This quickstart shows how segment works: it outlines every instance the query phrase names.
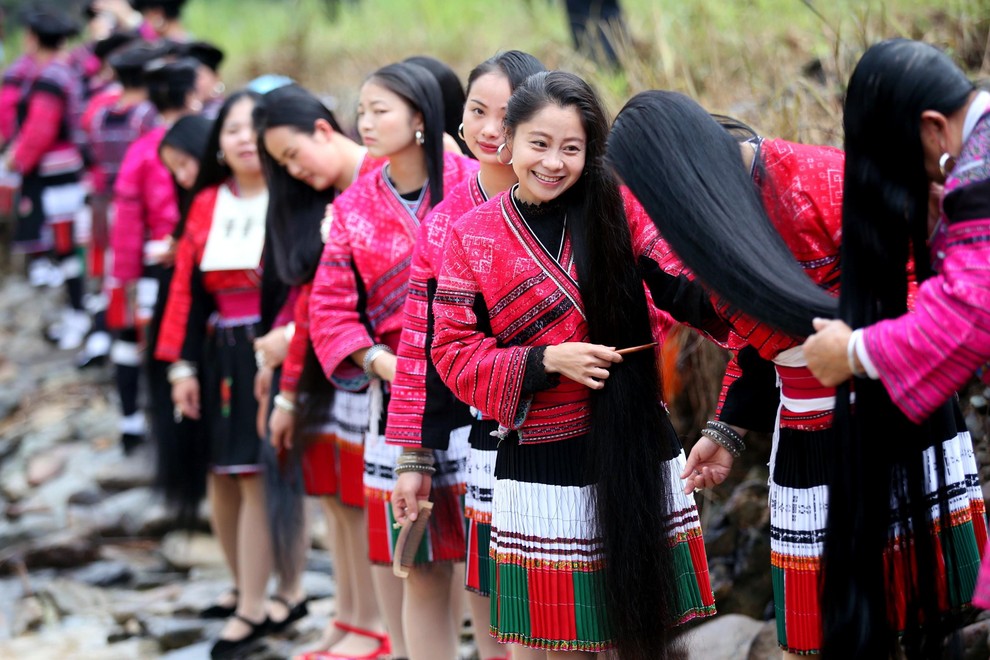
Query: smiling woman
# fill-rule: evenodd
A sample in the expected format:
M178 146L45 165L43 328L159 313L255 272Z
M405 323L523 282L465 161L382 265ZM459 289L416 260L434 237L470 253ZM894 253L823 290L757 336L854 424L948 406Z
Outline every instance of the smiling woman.
M626 218L623 194L602 161L608 123L600 101L589 85L569 72L535 73L513 92L505 114L506 143L519 184L463 215L450 229L433 304L435 331L432 354L440 377L456 396L499 424L491 523L491 628L498 641L575 656L612 650L625 659L668 658L675 652L667 628L715 612L695 504L681 493L677 476L685 458L661 403L654 352L644 351L620 355L615 348L649 345L654 333L634 255L648 252L639 230Z

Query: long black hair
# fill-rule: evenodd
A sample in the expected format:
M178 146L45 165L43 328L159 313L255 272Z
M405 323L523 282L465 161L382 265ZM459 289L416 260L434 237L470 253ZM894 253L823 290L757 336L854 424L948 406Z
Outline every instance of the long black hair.
M158 150L160 156L163 147L167 146L181 151L202 163L213 121L200 115L187 115L177 120L163 137ZM179 238L184 231L186 219L193 198L192 189L185 189L172 177L180 213L180 219L172 233L173 238Z
M458 134L458 128L461 121L462 113L466 98L465 91L460 79L454 70L445 63L435 58L427 56L412 56L402 61L421 66L430 72L436 79L441 91L443 106L444 131L456 141L463 153L470 154L465 143Z
M509 83L510 90L514 91L518 87L531 75L546 70L545 66L535 57L525 52L517 50L510 50L496 54L478 65L469 73L466 89L468 93L476 80L489 73L503 74Z
M660 403L659 375L652 350L627 355L622 363L612 366L606 387L591 393L592 418L589 469L594 470L597 526L604 543L607 614L619 658L670 658L671 646L667 628L676 623L674 556L665 533L665 517L671 514L671 475L662 465L679 451L679 445ZM600 99L588 84L571 73L554 71L532 74L511 96L504 120L509 141L517 127L547 106L575 109L586 132L586 161L581 177L565 194L566 211L578 272L578 279L591 342L614 346L635 346L653 341L643 283L637 272L630 233L618 184L603 161L609 124ZM630 506L630 502L651 503L644 506Z
M194 195L209 187L221 184L232 176L232 171L227 163L218 158L220 150L220 139L226 119L232 107L245 98L251 99L256 106L262 97L255 92L247 89L234 92L225 100L218 113L206 144L204 156L200 163L199 173L193 188Z
M885 589L882 553L889 546L890 508L893 499L895 520L913 551L918 574L904 578L908 617L902 643L909 658L939 657L948 626L938 608L937 565L952 554L952 533L941 533L942 557L931 536L930 507L936 503L944 532L950 524L943 447L953 423L948 405L919 426L910 422L891 400L882 383L868 379L855 380L855 411L850 404L850 383L840 386L837 396L835 461L829 486L829 514L823 565L824 654L834 657L859 658L881 657L897 644L896 634L888 623L892 601ZM931 272L927 250L929 180L926 174L920 134L921 112L934 109L948 116L965 105L974 86L946 55L924 43L900 39L878 43L867 50L851 76L844 105L846 165L844 182L840 316L855 329L907 312L907 270L913 247L914 270L920 282ZM926 471L920 452L934 444L937 503L925 491Z
M279 282L269 284L268 294L263 296L263 319L273 318L277 310L268 308L280 306L285 299L286 288L313 281L323 248L321 225L326 205L332 202L338 192L331 186L325 190L317 190L290 175L264 147L264 134L267 129L283 126L308 135L314 134L316 120L324 120L337 132L343 134L333 113L309 91L294 83L269 91L256 106L254 112L255 127L258 134L258 147L269 191L269 203L267 215L267 255ZM303 433L319 412L328 406L327 399L332 396L332 388L321 367L310 342L307 348L297 390L307 396L297 400L299 410L293 447L295 455L305 447Z
M264 147L264 134L267 129L285 127L307 135L314 135L316 120L324 120L337 132L343 134L334 114L315 96L299 85L291 84L269 91L254 108L255 127L258 134L258 148L269 190L268 224L271 253L278 276L288 285L299 285L313 279L323 246L320 234L320 224L326 205L334 199L336 192L332 186L325 190L317 190L290 175Z
M444 152L443 144L444 126L444 110L442 92L436 78L431 72L420 65L406 62L400 62L387 65L379 69L369 77L368 81L380 85L403 98L413 112L421 113L423 120L423 148L429 180L430 205L434 206L443 200L443 182Z
M725 127L691 99L675 92L649 91L635 95L618 114L608 141L608 159L626 185L633 192L679 257L695 272L702 282L733 306L763 322L800 338L811 334L813 317L835 318L838 303L808 277L773 226L754 181L744 166L738 142L727 130L740 128L723 120Z

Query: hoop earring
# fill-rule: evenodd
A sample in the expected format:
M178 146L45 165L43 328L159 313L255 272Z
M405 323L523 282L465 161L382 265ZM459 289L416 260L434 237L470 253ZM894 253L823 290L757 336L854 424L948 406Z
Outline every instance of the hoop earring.
M217 163L222 167L226 165L225 156L223 150L218 150L216 156Z
M463 122L459 124L457 131L457 135L460 139L462 141L466 142L466 139L464 133L464 126Z
M421 146L425 143L425 136L423 130L416 130L414 134L415 139L417 143Z
M500 164L508 166L513 164L512 156L510 151L510 157L507 163L502 160L503 149L505 151L508 143L502 143L498 148L496 154L496 159Z
M946 179L956 166L956 158L947 152L945 152L940 156L939 163L939 170L944 179Z

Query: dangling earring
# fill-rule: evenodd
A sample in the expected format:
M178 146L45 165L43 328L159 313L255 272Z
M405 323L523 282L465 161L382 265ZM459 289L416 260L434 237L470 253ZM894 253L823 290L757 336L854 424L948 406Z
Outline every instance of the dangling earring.
M217 151L216 158L218 164L222 167L226 165L225 155L222 149Z
M422 146L425 142L425 137L423 131L417 129L414 134L415 139L417 143Z
M508 143L502 143L498 148L496 154L496 159L499 163L507 166L513 163L512 157L510 151L510 157L507 163L502 160L503 149L505 151Z
M466 139L464 133L464 126L463 122L459 124L457 131L457 135L462 141L466 142Z
M956 158L947 152L943 152L939 160L939 170L944 180L953 170L956 164Z

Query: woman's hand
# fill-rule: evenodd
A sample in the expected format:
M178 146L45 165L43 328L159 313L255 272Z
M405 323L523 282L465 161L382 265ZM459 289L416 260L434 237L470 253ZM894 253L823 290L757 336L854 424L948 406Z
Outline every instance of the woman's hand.
M397 356L388 352L381 352L374 360L371 366L372 371L381 379L390 383L394 381L396 373L397 360Z
M296 421L296 415L275 406L272 412L269 420L270 440L272 447L278 452L289 452L292 448L292 439L295 431ZM282 396L288 396L285 392Z
M418 516L418 500L428 500L432 482L432 476L417 472L405 472L399 474L391 495L391 503L394 520L399 523L414 522Z
M609 374L608 370L613 364L622 362L622 356L612 347L582 342L568 342L546 347L544 354L544 363L547 373L558 373L574 381L593 389L602 389Z
M200 419L201 414L200 401L200 388L198 379L194 376L176 380L172 386L172 401L181 413L183 417L196 420Z
M813 322L816 333L808 338L803 345L803 353L812 374L826 387L834 387L849 379L852 375L848 354L848 345L852 335L852 329L841 320L830 320L815 318Z
M265 367L257 371L255 375L254 388L254 395L258 404L258 410L256 420L256 426L259 437L264 438L266 434L267 428L273 371L271 368Z
M284 327L280 326L273 329L263 336L255 340L253 346L256 353L261 353L264 358L264 366L270 369L274 369L282 365L288 352L289 343L286 337L286 331Z
M680 476L685 482L684 493L689 494L697 489L710 488L722 483L727 477L733 464L734 459L730 452L714 442L706 436L702 435L693 447L687 459L685 467Z

